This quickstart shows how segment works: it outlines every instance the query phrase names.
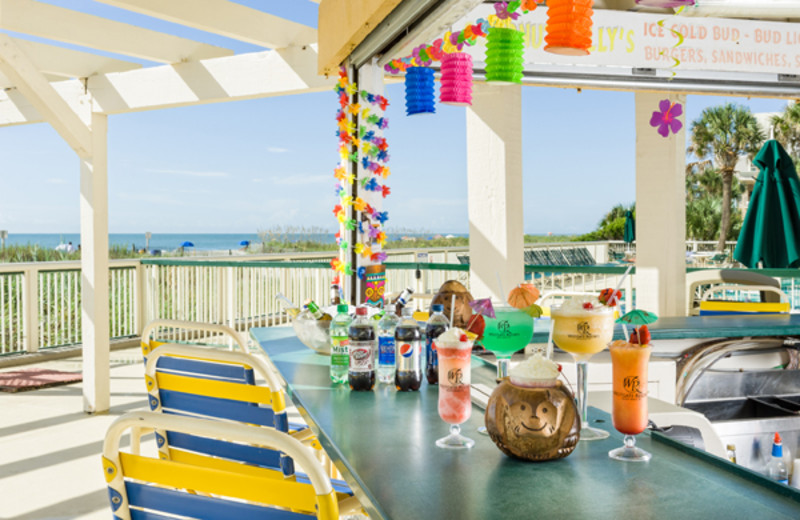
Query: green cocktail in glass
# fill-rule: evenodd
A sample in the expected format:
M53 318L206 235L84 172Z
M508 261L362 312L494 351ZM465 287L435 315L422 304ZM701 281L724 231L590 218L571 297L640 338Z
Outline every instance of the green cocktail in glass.
M524 348L530 343L533 333L533 318L525 312L510 306L502 305L494 306L495 318L485 317L485 328L482 341L485 348L497 356L498 379L508 377L510 359L513 353Z

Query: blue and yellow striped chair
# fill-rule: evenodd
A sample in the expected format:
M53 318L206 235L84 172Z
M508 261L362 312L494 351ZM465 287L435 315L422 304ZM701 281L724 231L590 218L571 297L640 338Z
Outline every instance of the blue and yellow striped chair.
M319 449L319 444L305 424L289 424L284 393L277 378L262 359L244 352L228 351L192 345L163 344L150 352L145 367L145 378L150 409L155 412L193 416L210 419L231 421L271 428L293 435L296 439L309 442ZM184 450L192 450L217 455L214 443L198 443L197 439L177 434L156 432L159 448L165 458L172 459ZM264 379L266 386L255 384L254 372ZM242 453L242 462L252 462L257 459L251 459Z
M170 329L173 334L186 334L199 332L208 333L228 339L230 344L230 349L237 349L243 352L248 352L247 344L235 330L227 326L219 324L180 320L155 319L148 323L142 331L140 344L145 361L150 352L161 344L168 342L177 343L176 339L172 337L165 339L157 337L161 329ZM190 340L191 343L204 344L201 340Z
M148 412L133 412L119 418L109 427L103 447L103 468L114 518L121 520L164 520L178 515L182 518L210 520L227 520L235 518L282 520L297 520L305 518L334 519L341 514L358 510L360 506L355 498L337 494L324 470L308 448L292 437L276 430L209 420ZM269 453L286 453L308 476L308 482L301 482L276 470L219 459L209 459L198 465L191 461L158 459L119 451L120 438L127 429L154 429L221 442L248 446Z

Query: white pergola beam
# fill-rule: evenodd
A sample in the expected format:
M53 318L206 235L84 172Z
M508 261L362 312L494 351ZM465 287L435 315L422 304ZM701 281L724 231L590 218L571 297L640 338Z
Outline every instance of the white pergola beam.
M294 22L226 0L119 0L96 0L102 3L193 28L272 49L282 48L295 45L307 45L317 41L317 32L314 28Z
M101 113L112 114L208 103L324 91L333 87L336 78L326 78L316 75L316 46L308 46L304 48L294 47L277 51L273 50L170 66L151 67L122 73L99 75L89 78L88 85ZM0 91L0 127L41 122L46 120L33 104L25 100L13 90ZM83 83L76 79L51 83L53 89L71 105L83 89Z
M112 72L120 72L138 69L142 68L140 64L90 53L78 51L57 46L14 38L16 44L31 60L44 75L55 77L59 79L84 78L97 74L102 74Z
M166 34L52 5L29 0L0 0L0 29L26 34L161 63L178 63L182 61L205 59L234 54L230 50Z
M88 127L38 70L31 60L25 55L8 35L0 33L0 71L15 85L17 89L53 127L76 153L82 158L88 158L91 154L91 139Z

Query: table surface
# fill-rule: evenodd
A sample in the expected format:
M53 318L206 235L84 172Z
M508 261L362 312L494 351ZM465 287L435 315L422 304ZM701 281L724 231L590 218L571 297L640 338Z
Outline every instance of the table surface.
M424 382L419 392L403 393L381 384L371 392L352 392L345 386L332 386L329 377L329 360L302 345L289 327L251 329L251 335L285 379L289 395L373 519L457 518L461 519L522 518L629 518L638 520L674 516L689 518L800 518L800 491L768 481L728 462L648 433L637 436L639 445L654 455L649 463L623 463L608 459L607 452L622 444L622 436L611 427L609 415L590 407L590 421L612 432L608 440L580 443L572 454L564 459L541 463L522 462L505 456L488 438L475 432L483 422L483 411L476 407L462 431L477 442L472 450L454 451L435 448L434 441L447 434L448 426L437 415L437 389ZM474 358L472 382L494 386L494 367Z

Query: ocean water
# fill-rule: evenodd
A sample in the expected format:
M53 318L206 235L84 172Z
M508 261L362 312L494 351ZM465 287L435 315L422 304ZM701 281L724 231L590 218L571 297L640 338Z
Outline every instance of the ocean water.
M149 243L149 249L156 249L164 251L172 251L178 249L185 241L193 244L195 250L234 250L243 247L241 243L248 240L254 247L262 241L258 234L236 233L227 234L215 233L208 234L192 233L153 233ZM6 245L18 245L35 244L41 247L52 249L61 244L71 243L76 247L81 241L79 233L21 234L9 233ZM123 247L140 249L145 247L145 233L110 233L109 238L109 244ZM335 238L333 233L304 233L300 234L282 234L277 238L281 240L286 236L290 241L311 240L324 243L333 243ZM388 240L398 239L402 236L419 236L427 238L433 234L397 233L388 233ZM457 236L467 236L463 234L453 234Z

